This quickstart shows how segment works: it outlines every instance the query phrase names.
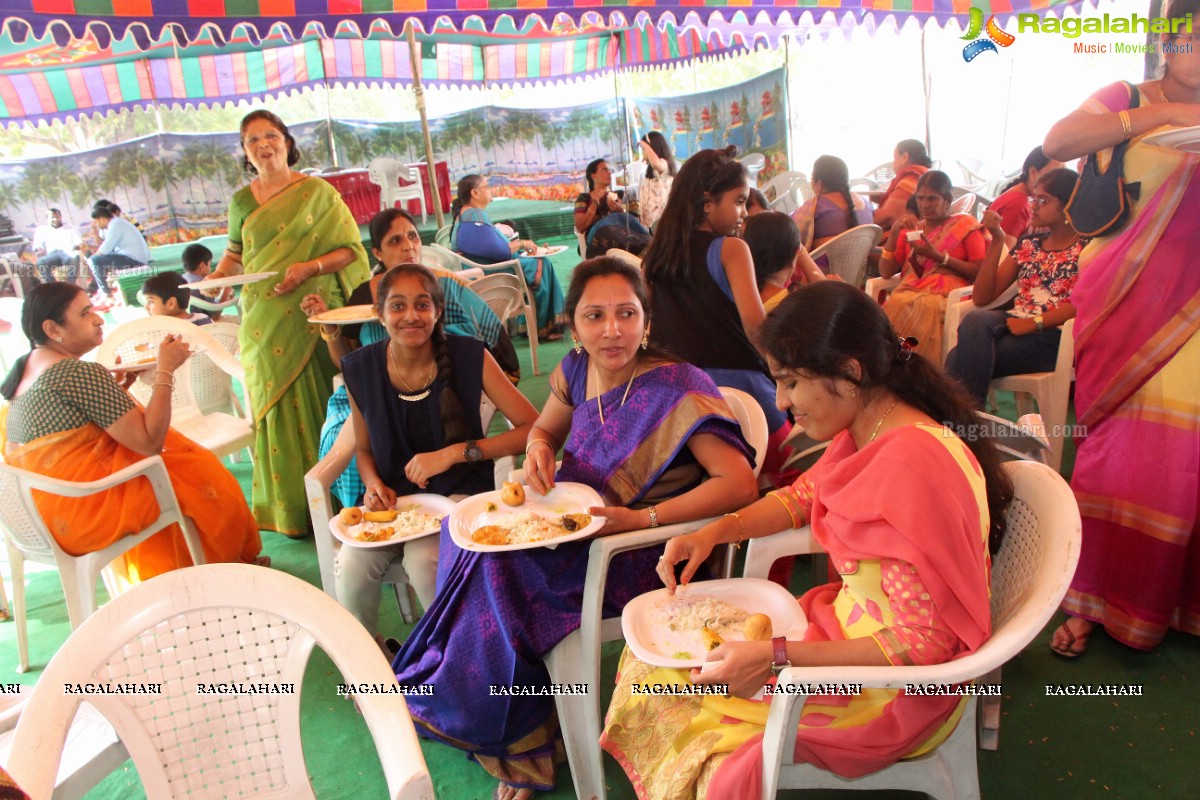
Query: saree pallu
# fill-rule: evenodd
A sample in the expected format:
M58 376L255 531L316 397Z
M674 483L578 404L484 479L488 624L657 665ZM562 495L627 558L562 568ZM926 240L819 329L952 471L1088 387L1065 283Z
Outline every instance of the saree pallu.
M579 541L548 548L492 553L467 552L457 547L442 526L436 597L392 663L401 685L433 684L434 695L407 697L409 710L421 733L466 751L496 778L512 786L552 790L556 763L563 760L552 696L490 696L489 685L524 687L543 692L551 681L542 658L578 625L590 542ZM600 397L609 409L602 425L594 401L576 405L559 480L582 482L598 490L608 505L626 505L658 501L691 488L700 479L699 469L691 463L692 481L673 481L680 461L688 462L687 440L697 433L713 434L748 453L727 405L704 375L685 365L665 365L638 376L623 406L621 386ZM612 565L605 600L605 616L616 616L630 599L655 587L658 581L654 570L661 547L619 555ZM655 484L677 483L669 493Z
M891 635L896 613L883 587L880 566L883 558L904 560L916 569L942 620L959 642L958 658L975 651L990 635L987 538L989 522L983 476L964 444L940 427L920 425L893 430L858 452L848 434L838 434L817 466L805 477L817 487L810 518L813 532L842 574L843 582L812 589L799 600L809 620L804 641L823 641ZM638 660L626 649L600 744L621 763L642 800L681 800L693 798L757 798L761 796L762 735L770 709L770 702L711 696L633 694L633 684L689 685L688 671L653 667ZM961 715L961 697L914 697L897 690L867 689L855 696L812 696L806 703L797 734L795 758L847 777L857 777L929 751L947 738ZM881 480L890 486L885 496L877 491Z
M1076 365L1075 407L1081 430L1072 484L1082 514L1083 536L1080 562L1063 606L1069 613L1100 623L1112 637L1143 651L1157 646L1169 628L1200 635L1200 544L1196 541L1200 476L1200 386L1195 366L1200 362L1200 272L1192 264L1200 221L1200 156L1145 144L1140 136L1131 140L1124 157L1125 178L1142 184L1128 224L1119 233L1094 239L1080 256L1079 277L1071 297L1078 311L1075 327ZM1097 92L1082 108L1097 114L1129 108L1128 88L1116 83Z
M356 222L335 189L321 179L308 177L293 184L258 207L248 186L236 194L231 205L231 251L240 252L246 273L275 273L275 278L243 286L241 301L243 322L239 331L239 346L256 427L252 508L260 527L293 536L304 534L310 526L302 475L317 462L319 436L336 371L316 327L298 309L300 298L311 293L319 294L330 308L345 306L352 289L368 279L367 261ZM356 260L336 273L311 277L287 295L275 297L273 291L290 265L315 259L343 246L355 250Z
M898 335L917 337L916 352L937 365L941 362L946 297L952 291L970 284L965 278L929 258L914 256L916 264L912 263L906 238L900 238L894 257L903 264L901 283L887 298L883 308ZM918 224L934 248L957 259L977 261L983 258L989 238L975 218L965 214L954 214L937 228L927 232L924 220Z
M208 562L253 562L262 549L256 522L245 504L238 482L211 453L170 428L161 453L182 512L194 521ZM34 491L33 496L38 510L58 544L72 556L98 551L150 524L160 513L150 483L141 477L98 494L77 498L65 498ZM146 458L117 442L94 423L73 430L47 435L25 444L5 458L13 466L53 478L81 483L104 478ZM172 524L122 556L129 581L134 584L169 571L193 565L179 526Z

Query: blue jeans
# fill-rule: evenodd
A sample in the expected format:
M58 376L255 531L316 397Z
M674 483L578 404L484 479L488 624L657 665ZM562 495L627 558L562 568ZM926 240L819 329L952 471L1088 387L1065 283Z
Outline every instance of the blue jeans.
M979 408L984 408L991 379L1017 374L1054 371L1062 329L1056 328L1022 336L1015 336L1010 333L1006 324L1009 314L1003 310L978 309L967 314L959 325L957 346L948 354L945 367L948 374L958 379L969 391Z
M36 265L42 281L48 283L56 281L53 272L54 268L64 266L68 267L67 282L74 282L77 277L77 256L60 250L49 252L37 259Z
M135 266L144 266L134 259L125 255L115 254L95 255L91 257L89 265L94 278L98 286L98 291L111 297L111 292L107 280L108 270L116 271Z

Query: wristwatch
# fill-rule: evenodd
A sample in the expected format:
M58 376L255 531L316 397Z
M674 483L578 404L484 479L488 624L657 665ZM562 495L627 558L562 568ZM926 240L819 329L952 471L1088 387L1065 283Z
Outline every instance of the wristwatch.
M1044 320L1043 315L1039 314L1032 317L1036 327L1036 331L1040 333L1044 331Z
M480 462L483 458L483 453L476 440L467 440L463 451L464 457L468 463Z
M786 637L781 636L772 638L773 652L773 660L771 666L772 674L777 678L783 670L792 666L787 654L786 645L787 642Z

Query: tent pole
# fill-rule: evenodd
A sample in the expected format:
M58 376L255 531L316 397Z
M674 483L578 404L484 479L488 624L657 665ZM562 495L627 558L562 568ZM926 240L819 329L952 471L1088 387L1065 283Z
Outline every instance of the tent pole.
M406 31L413 78L413 89L421 122L432 203L438 229L444 227L443 211L441 204L436 172L432 141L427 117L425 101L421 78L420 56L415 35L415 21L410 17L406 22Z

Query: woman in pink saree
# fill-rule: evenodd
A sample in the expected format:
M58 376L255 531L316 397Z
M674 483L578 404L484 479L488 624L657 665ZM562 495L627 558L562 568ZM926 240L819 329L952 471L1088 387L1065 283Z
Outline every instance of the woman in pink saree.
M1070 298L1078 310L1075 328L1076 376L1075 408L1081 431L1072 482L1083 520L1082 557L1063 606L1070 616L1054 634L1050 646L1063 657L1082 655L1097 623L1115 640L1144 651L1156 647L1170 629L1200 635L1200 545L1197 540L1197 476L1200 472L1200 365L1200 272L1192 264L1200 225L1200 155L1149 144L1144 137L1166 126L1200 125L1200 56L1187 33L1177 48L1165 48L1165 76L1139 84L1140 102L1132 103L1128 84L1118 82L1099 91L1051 129L1044 146L1047 155L1064 161L1097 151L1105 161L1113 145L1129 140L1124 159L1125 180L1141 184L1129 221L1116 233L1095 238L1080 256L1078 281ZM1200 0L1176 0L1168 17L1191 17L1200 25Z

